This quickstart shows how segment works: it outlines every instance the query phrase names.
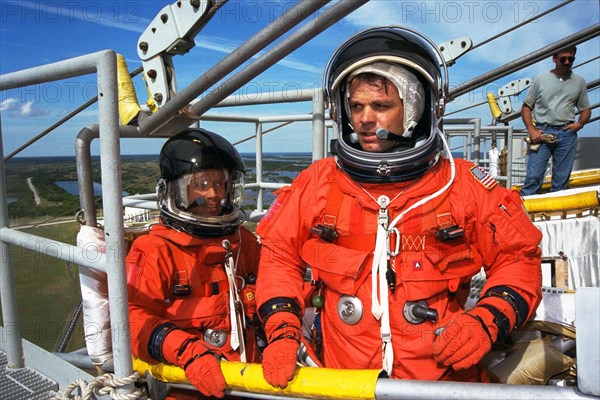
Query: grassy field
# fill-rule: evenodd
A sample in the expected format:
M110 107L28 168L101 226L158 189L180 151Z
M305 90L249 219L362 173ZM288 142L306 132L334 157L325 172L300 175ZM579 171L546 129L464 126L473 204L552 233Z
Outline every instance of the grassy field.
M65 330L73 312L81 300L78 271L78 266L58 259L47 254L54 249L39 249L43 252L36 252L12 245L10 253L12 257L21 330L22 337L50 351L55 351L58 344ZM74 221L70 222L22 229L24 232L75 245L76 236L80 225ZM82 325L80 322L76 333L65 351L70 351L84 346L82 330Z
M48 255L50 249L40 248L41 253L13 246L11 250L21 331L24 338L50 351L55 351L81 299L78 266ZM21 228L23 232L75 245L79 226L74 217L79 208L79 196L67 192L56 185L55 181L77 181L77 176L75 159L71 157L59 158L15 159L9 161L6 168L7 190L9 201L9 222L11 227L31 225L36 227ZM159 173L157 156L128 157L122 164L122 188L129 193L147 193L153 191ZM75 332L64 351L69 351L84 347L82 320L80 316ZM101 182L100 160L96 159L92 162L94 181ZM40 201L36 203L28 180L34 185ZM98 213L101 218L101 197L97 196Z

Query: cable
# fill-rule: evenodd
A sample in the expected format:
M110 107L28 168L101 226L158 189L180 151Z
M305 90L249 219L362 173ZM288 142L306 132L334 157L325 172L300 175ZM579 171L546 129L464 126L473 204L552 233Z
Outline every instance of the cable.
M574 1L575 0L569 0L552 8L551 8L540 14L522 22L506 30L483 41L478 44L473 46L469 51L471 51L492 41L518 28L527 24L528 23L548 14L549 13L555 11L555 10L564 6Z

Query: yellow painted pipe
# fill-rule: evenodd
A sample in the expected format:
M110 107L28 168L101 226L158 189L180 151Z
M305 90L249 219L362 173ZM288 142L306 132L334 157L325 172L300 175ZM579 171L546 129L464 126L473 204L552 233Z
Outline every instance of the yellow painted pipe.
M590 191L570 195L541 198L530 198L524 199L524 205L528 213L538 212L551 211L563 211L599 207L598 191Z
M292 380L284 390L270 385L264 380L261 365L238 362L221 361L220 365L227 384L228 389L275 395L291 395L298 397L320 399L345 399L350 400L367 399L375 399L375 388L378 377L381 371L377 370L349 370L322 368L298 367ZM148 372L157 379L167 382L176 383L189 383L182 368L165 364L150 364L134 356L133 363L133 369L144 375Z

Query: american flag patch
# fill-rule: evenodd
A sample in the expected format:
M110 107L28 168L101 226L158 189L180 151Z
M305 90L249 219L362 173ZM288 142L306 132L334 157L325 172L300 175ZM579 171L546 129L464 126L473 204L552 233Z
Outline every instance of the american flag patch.
M493 188L498 182L483 169L478 166L473 166L470 170L471 174L475 177L477 181L481 183L485 188L489 190Z

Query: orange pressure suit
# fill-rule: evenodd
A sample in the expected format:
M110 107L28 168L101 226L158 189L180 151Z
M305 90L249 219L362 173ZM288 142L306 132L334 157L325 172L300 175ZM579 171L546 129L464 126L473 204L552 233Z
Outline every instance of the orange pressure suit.
M487 277L482 296L491 288L504 289L518 299L519 317L508 303L502 311L508 318L511 329L527 320L534 312L541 299L540 234L524 213L518 194L500 187L481 169L463 160L456 160L456 175L454 184L440 196L409 212L397 224L398 231L390 241L391 251L395 250L397 240L399 253L388 261L395 272L395 290L388 289L391 335L394 353L392 378L431 380L477 380L477 368L466 370L459 376L433 359L432 346L437 331L462 312L470 287L470 279L484 267ZM258 307L275 298L292 298L303 308L303 278L307 264L311 268L314 280L323 283L324 307L320 313L323 343L323 363L325 367L353 369L382 369L382 342L379 323L371 313L372 296L371 271L379 208L376 199L385 194L391 199L400 194L388 207L390 221L411 205L444 186L450 177L450 162L443 159L416 181L391 184L357 184L337 167L332 157L314 163L297 177L293 184L281 191L257 230L262 246L257 297ZM439 314L436 322L409 323L403 314L406 302L422 300ZM362 304L362 318L350 326L340 318L342 296L355 296ZM318 224L335 228L339 236L336 240L327 241L308 230ZM448 240L438 239L435 232L455 226L464 229L464 236Z
M256 276L260 251L255 236L242 226L235 233L225 236L199 238L162 225L154 225L148 234L136 239L127 257L127 273L132 349L134 355L152 363L164 360L161 352L170 350L153 346L160 341L156 336L160 326L173 326L183 331L177 337L183 343L170 343L168 348L181 348L185 340L196 339L205 340L206 329L211 329L210 339L217 339L221 333L219 340L208 340L206 344L228 360L238 361L241 355L230 346L229 287L224 265L226 253L222 243L225 238L230 241L233 260L238 260L236 278L248 320L254 316L255 306L253 295L253 284L243 288L242 278L246 280ZM259 358L254 343L253 328L246 329L246 353L248 362L255 362Z

